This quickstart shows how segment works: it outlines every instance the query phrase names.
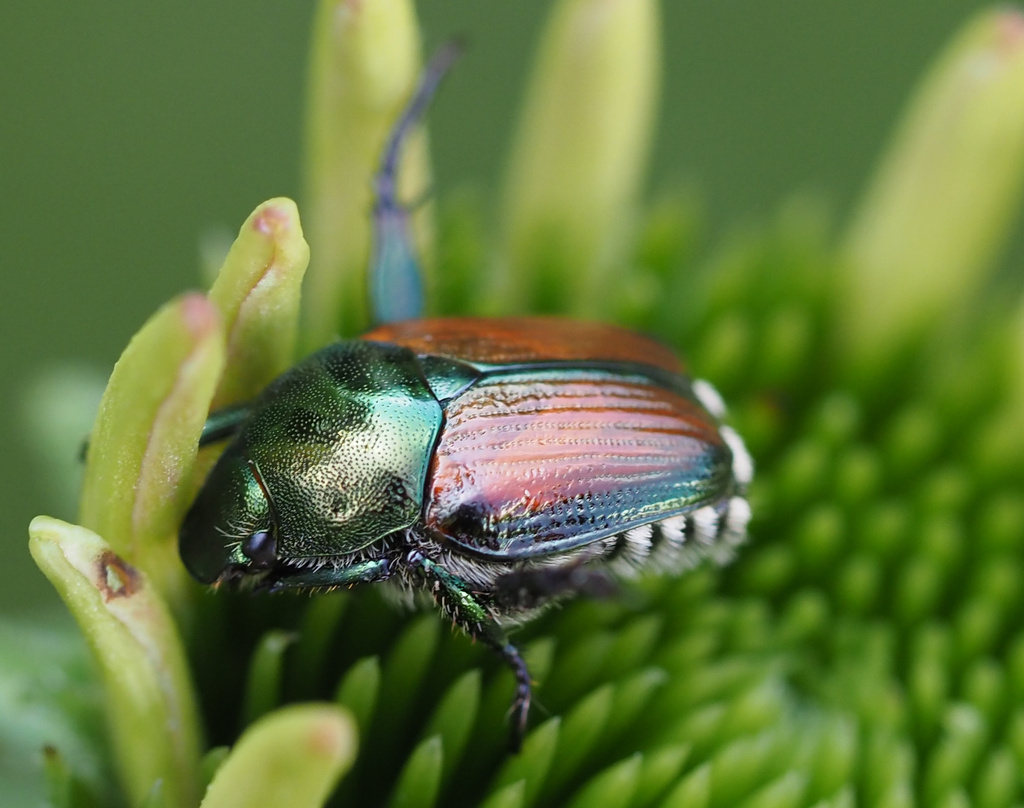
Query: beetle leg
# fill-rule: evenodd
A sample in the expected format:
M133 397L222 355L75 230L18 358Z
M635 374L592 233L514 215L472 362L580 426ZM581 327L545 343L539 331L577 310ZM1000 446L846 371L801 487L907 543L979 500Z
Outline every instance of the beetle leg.
M512 669L516 684L516 692L511 711L512 728L509 746L514 753L519 751L525 734L529 710L532 698L532 683L528 667L518 648L509 641L504 631L482 602L470 591L467 583L441 567L418 551L413 551L408 558L410 564L420 569L429 582L431 594L442 609L453 618L457 625L474 640L478 638L499 655L502 660Z
M219 409L210 414L203 428L199 441L199 446L202 447L230 437L237 431L250 414L250 403L243 403Z
M200 448L230 437L237 431L249 414L249 403L244 403L219 409L209 415L203 427L199 440ZM85 462L88 456L89 440L85 439L79 449L78 458L80 462Z
M616 584L605 570L589 567L581 563L557 567L545 567L509 572L497 578L494 584L494 600L505 612L528 612L542 607L558 599L572 595L584 595L597 598L613 596L617 590Z
M275 592L291 589L331 589L365 583L374 583L386 580L391 576L390 561L384 558L366 560L339 570L329 563L303 572L296 573L289 571L284 578L269 579L266 585L268 591Z
M391 133L385 146L379 170L374 180L375 198L373 213L374 237L368 284L372 316L376 324L411 319L421 315L423 304L421 271L412 240L409 210L397 198L399 152L407 137L426 109L441 80L462 49L455 42L449 42L438 50L423 72L419 84Z
M506 641L500 648L495 645L491 646L512 670L516 681L516 693L511 710L512 729L510 739L510 748L513 753L519 753L526 731L528 716L532 698L532 682L529 670L524 659L515 645Z

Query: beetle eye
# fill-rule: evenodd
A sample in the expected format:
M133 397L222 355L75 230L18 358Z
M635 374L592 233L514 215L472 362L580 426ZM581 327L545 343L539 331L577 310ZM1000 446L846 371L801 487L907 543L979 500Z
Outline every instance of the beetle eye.
M276 539L270 531L261 530L254 533L244 541L241 547L242 553L252 562L252 566L258 568L269 568L277 561L276 548Z

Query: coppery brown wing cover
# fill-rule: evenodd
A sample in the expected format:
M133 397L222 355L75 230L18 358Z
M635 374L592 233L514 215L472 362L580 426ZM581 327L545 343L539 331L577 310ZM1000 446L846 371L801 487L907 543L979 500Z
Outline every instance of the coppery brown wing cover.
M676 375L683 372L682 363L668 348L651 339L615 326L549 317L524 317L520 318L442 318L410 320L384 325L364 334L362 339L400 344L418 354L439 355L475 363L499 365L559 361L585 362L590 361L631 363L652 366Z
M728 488L732 459L714 420L683 387L673 391L636 374L566 369L523 370L486 377L445 407L445 425L436 448L426 492L425 524L468 550L489 557L514 559L561 552L640 525L689 511L721 498Z

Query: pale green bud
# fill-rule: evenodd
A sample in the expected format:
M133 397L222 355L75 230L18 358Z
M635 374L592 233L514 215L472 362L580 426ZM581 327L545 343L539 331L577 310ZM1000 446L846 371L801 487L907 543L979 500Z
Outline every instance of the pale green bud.
M247 219L233 244L209 293L209 298L219 309L227 340L227 364L213 403L214 407L250 399L294 362L302 280L309 260L309 249L304 239L295 203L284 197L263 202Z
M635 213L635 204L649 149L660 73L659 18L656 0L562 0L555 5L545 31L513 147L504 196L504 296L510 306L528 305L537 310L568 308L591 315L612 303L614 267L622 260ZM571 293L556 306L545 302L545 292L559 294L544 284L552 279L537 276L545 268L565 282Z
M78 623L96 659L105 684L107 710L118 771L133 805L141 805L157 783L167 808L192 808L198 800L200 747L198 715L183 647L166 605L143 572L120 557L95 532L47 517L37 517L30 525L30 551L37 564L57 590Z
M160 309L133 338L115 366L102 399L90 438L80 506L80 523L104 537L118 555L146 571L175 608L180 606L188 579L177 553L177 529L193 495L192 479L201 431L225 361L225 342L219 314L205 296L193 293L172 301Z
M846 270L839 296L838 329L841 345L856 371L885 364L971 294L985 277L1004 242L1020 196L1024 164L1024 17L1019 11L1003 9L983 13L968 25L940 58L918 90L844 237L841 253Z

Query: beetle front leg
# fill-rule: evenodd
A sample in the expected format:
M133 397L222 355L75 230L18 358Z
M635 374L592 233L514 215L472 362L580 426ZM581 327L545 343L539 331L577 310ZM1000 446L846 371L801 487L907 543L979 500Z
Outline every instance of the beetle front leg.
M198 443L201 448L231 437L236 433L250 413L250 404L244 403L219 409L210 413L203 427ZM88 456L89 440L85 439L79 449L79 462L85 462Z
M361 562L339 570L328 564L301 573L289 572L287 577L267 580L263 586L267 591L277 592L289 589L322 590L367 583L375 583L387 580L391 574L391 563L385 557Z
M480 639L499 655L512 670L516 683L516 692L511 711L512 727L509 747L514 753L519 751L526 731L527 720L532 698L532 683L528 667L518 648L509 641L504 631L480 600L470 591L467 583L444 569L417 550L409 555L409 564L420 570L429 583L429 588L434 599L446 614L450 615L458 626L473 639Z
M199 439L199 446L202 447L232 437L239 429L251 412L251 406L248 402L222 408L210 413L205 423Z

